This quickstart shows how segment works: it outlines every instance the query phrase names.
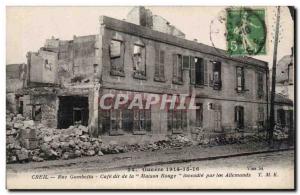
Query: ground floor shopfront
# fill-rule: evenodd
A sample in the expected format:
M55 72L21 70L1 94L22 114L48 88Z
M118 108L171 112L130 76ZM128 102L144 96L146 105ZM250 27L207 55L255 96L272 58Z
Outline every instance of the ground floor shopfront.
M161 108L161 102L140 108L138 107L132 107L132 109L128 109L128 104L124 104L117 108L103 109L99 106L101 97L107 94L116 94L120 93L132 96L136 94L142 94L143 98L145 93L119 90L87 88L87 89L68 90L68 92L59 90L55 92L23 94L17 96L16 110L25 116L52 128L67 128L72 125L81 124L89 127L91 135L95 136L110 137L129 137L133 139L141 140L147 137L158 139L166 135L177 134L182 134L190 136L200 131L206 134L211 134L239 132L256 132L265 129L268 108L267 104L255 102L237 101L222 99L205 98L196 96L193 104L197 107L190 110L188 106L183 109L170 109L170 103L166 102L166 107ZM142 99L142 105L148 104L146 99Z

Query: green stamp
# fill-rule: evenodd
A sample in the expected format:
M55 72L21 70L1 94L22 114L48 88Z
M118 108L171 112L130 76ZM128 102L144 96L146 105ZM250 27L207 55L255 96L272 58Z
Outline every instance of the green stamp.
M266 54L266 38L265 13L265 9L254 9L256 10L243 8L241 9L227 9L227 22L226 26L227 30L227 52L231 55L255 55Z

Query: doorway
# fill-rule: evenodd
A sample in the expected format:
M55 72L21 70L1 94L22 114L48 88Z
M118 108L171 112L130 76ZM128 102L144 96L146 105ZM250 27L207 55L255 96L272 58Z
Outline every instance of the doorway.
M59 129L63 128L67 128L72 125L82 125L87 126L88 124L89 115L88 102L88 97L76 96L60 96L59 99L58 121L58 127Z
M236 127L239 129L243 129L244 127L244 107L240 106L236 106L235 109L235 117Z

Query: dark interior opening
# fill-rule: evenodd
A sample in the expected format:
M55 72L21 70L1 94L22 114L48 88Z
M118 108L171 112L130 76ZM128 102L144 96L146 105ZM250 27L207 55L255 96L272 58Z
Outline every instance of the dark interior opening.
M23 101L20 101L20 103L18 109L18 113L23 115Z
M65 128L67 128L72 125L78 125L80 124L86 126L88 125L89 114L88 105L88 97L74 96L60 96L59 99L58 121L58 127L56 127L60 129Z

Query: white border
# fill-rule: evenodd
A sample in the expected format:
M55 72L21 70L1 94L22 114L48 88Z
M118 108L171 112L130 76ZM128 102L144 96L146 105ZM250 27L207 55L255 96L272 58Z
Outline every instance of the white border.
M225 0L203 1L197 2L194 0L163 0L142 0L144 1L136 0L130 0L125 1L117 0L111 0L103 2L96 0L52 0L25 0L2 0L0 3L0 28L1 26L0 35L1 39L0 50L1 56L0 76L1 80L0 84L1 92L0 99L1 119L0 128L2 133L0 137L1 149L0 156L1 154L1 173L0 177L1 193L9 193L5 188L5 169L6 163L5 158L5 128L5 97L6 89L5 84L6 80L5 77L6 55L5 49L6 37L6 6L61 6L65 5L70 6L94 6L96 5L101 6L115 5L113 6L132 5L184 5L213 6L223 5L250 6L265 6L288 5L294 6L299 9L300 0L275 0L253 0L249 1L243 0ZM300 19L296 20L297 26L299 26L299 20ZM299 56L299 49L298 47L297 52L296 56ZM299 140L299 132L297 132L297 140ZM299 91L299 83L296 90ZM80 194L84 194L87 192L80 192ZM298 69L297 73L299 73L299 66ZM299 156L299 149L297 155ZM297 118L299 120L299 114ZM74 193L73 191L68 193ZM299 158L298 159L298 165L299 163Z

